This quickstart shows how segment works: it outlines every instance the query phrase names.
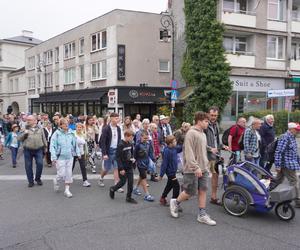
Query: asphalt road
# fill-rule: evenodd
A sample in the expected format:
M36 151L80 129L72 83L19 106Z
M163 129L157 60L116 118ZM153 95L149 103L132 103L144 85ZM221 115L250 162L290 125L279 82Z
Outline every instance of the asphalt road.
M217 222L217 226L213 227L201 224L196 221L197 209L197 203L194 198L182 204L184 211L178 219L171 218L168 207L159 206L158 199L164 187L166 179L159 183L150 183L150 190L157 200L152 203L143 201L141 197L136 197L139 203L136 205L126 204L124 194L116 194L115 200L111 200L108 195L109 186L113 181L109 179L105 180L106 187L101 188L96 185L96 175L90 175L92 187L84 188L80 179L75 180L71 188L74 197L70 199L64 197L63 192L54 193L51 179L55 169L45 167L44 183L42 187L35 186L31 189L27 188L27 184L24 174L23 160L20 156L18 169L12 169L8 160L0 161L0 249L41 250L48 249L71 250L88 249L129 249L223 249L278 249L283 250L300 249L300 209L296 210L296 216L294 220L288 223L279 220L273 212L262 214L252 211L243 218L236 218L227 214L222 207L215 206L208 204L208 212ZM75 173L78 174L78 166Z

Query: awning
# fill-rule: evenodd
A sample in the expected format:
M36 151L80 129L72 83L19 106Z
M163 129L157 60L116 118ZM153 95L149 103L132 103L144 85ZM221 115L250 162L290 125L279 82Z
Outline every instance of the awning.
M190 87L187 87L179 89L179 101L184 101L190 96L194 93L194 87L192 86L188 86Z
M45 103L56 102L54 103L61 102L69 102L90 101L99 101L103 96L107 94L107 91L105 90L92 89L89 89L85 90L67 91L57 92L53 92L45 94L41 94L39 98L33 100L33 102L38 103Z

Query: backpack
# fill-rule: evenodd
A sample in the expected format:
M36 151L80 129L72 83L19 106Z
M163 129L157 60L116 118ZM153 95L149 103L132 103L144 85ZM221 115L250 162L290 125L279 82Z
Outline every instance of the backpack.
M222 136L222 141L223 145L224 145L228 146L229 142L228 144L228 138L230 133L230 129L235 126L236 127L235 138L238 134L238 127L235 125L232 126L226 130L224 132ZM240 137L238 141L239 146L242 151L244 148L243 140L244 136L244 132Z
M266 146L265 152L266 156L266 160L269 162L274 162L275 158L275 153L278 143L279 139L281 139L283 135L282 135L278 138L277 138L272 142Z

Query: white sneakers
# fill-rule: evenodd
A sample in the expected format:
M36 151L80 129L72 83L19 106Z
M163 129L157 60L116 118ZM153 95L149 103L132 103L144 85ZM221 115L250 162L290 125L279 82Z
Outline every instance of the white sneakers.
M119 193L124 193L124 189L121 188L116 191Z
M56 192L58 192L60 187L55 177L53 180L53 185L55 193Z
M199 223L202 223L207 225L214 226L216 225L216 221L212 220L209 216L209 215L206 214L203 216L198 215L197 220Z
M176 199L171 199L170 202L170 212L172 217L177 218L178 218L179 214L178 213L178 207L176 203Z
M91 185L86 179L83 183L83 187L90 187Z
M100 177L99 181L98 179L98 186L102 187L106 186L105 185L103 181L103 178Z
M69 189L66 189L64 193L64 194L67 198L71 198L72 196L72 194Z

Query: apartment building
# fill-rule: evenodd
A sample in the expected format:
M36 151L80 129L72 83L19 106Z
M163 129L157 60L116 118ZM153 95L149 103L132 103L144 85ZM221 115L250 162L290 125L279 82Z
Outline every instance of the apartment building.
M220 0L218 3L218 19L225 24L226 31L224 35L223 44L226 53L226 57L232 68L230 77L233 85L233 94L226 107L223 116L223 120L235 120L239 113L267 109L279 110L288 108L285 104L289 102L283 98L267 99L267 91L273 89L296 88L296 96L292 102L292 109L300 109L299 94L300 58L300 0ZM183 1L177 0L173 0L171 10L177 24L177 30L176 45L180 48L185 46L183 41L184 35L184 24ZM182 59L182 51L176 56L177 66L175 66L176 71L180 70Z
M24 66L25 58L25 50L38 44L41 42L40 40L33 38L33 33L30 31L23 30L22 35L14 37L4 39L0 39L0 113L6 113L8 109L17 114L20 111L26 111L28 106L26 100L28 99L26 98L27 90L25 80L25 70Z
M26 74L28 87L29 111L34 112L42 111L52 114L57 111L66 114L91 114L102 115L110 111L117 111L121 116L128 115L134 116L137 112L147 117L155 112L159 106L167 102L166 92L170 85L170 68L171 46L170 42L164 42L161 37L160 14L121 10L117 9L110 12L52 38L26 51Z

